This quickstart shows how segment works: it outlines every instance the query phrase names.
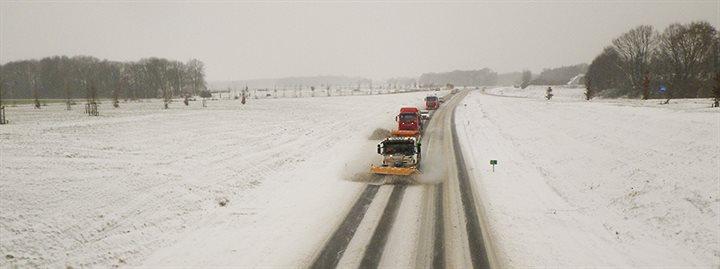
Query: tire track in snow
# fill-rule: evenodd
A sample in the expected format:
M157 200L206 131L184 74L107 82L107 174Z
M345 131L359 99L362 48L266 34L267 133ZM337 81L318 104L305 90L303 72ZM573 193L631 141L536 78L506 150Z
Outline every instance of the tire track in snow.
M453 109L451 117L451 127L453 142L453 147L457 168L457 176L460 187L461 200L465 214L467 237L471 260L474 268L490 268L490 265L480 225L478 211L476 207L474 194L468 178L465 162L462 154L462 150L460 147L455 124L455 110Z
M343 254L354 235L369 206L374 199L375 195L378 191L380 186L376 185L367 185L365 189L350 210L341 224L333 234L321 251L317 258L313 262L310 268L335 268L342 257Z
M459 102L468 92L463 92L458 99L452 98L445 109L452 109L450 117L450 125L445 128L451 128L453 147L457 168L457 177L460 188L460 197L451 197L450 199L459 199L463 208L467 237L467 245L473 268L490 268L489 260L484 242L474 195L469 180L455 128L455 108ZM343 221L328 241L312 264L309 268L336 268L366 213L381 185L368 184ZM391 194L370 240L366 247L359 268L377 268L381 261L385 246L399 210L407 185L395 185ZM444 268L448 265L445 260L447 255L444 243L446 230L445 225L445 181L427 190L433 192L432 204L432 212L434 219L432 223L432 237L433 243L431 257L431 268ZM448 117L442 112L439 116Z
M366 248L364 256L360 264L359 268L377 268L380 262L389 233L391 230L393 225L404 194L407 186L405 185L396 185L393 190L379 222L375 229L372 237Z
M435 216L433 241L435 242L433 246L432 268L445 268L445 253L444 244L438 242L444 242L444 232L443 193L443 183L435 185L434 206L434 216Z

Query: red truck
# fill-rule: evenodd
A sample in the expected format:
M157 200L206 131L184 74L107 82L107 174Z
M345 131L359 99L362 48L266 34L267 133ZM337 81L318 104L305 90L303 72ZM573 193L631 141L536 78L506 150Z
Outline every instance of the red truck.
M426 108L428 110L435 110L439 108L439 100L437 96L428 96L425 98Z
M400 113L396 116L396 120L398 123L398 129L392 133L395 136L415 136L419 137L420 133L422 129L422 121L419 109L415 107L404 107L400 109Z

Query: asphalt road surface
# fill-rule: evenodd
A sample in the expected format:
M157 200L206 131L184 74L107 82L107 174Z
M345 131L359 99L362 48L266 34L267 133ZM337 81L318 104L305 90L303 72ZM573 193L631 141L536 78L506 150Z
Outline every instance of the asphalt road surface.
M466 95L468 91L461 91L447 96L440 109L434 111L422 137L423 153L420 169L424 175L414 180L396 180L391 177L375 175L373 182L367 184L348 211L340 225L332 229L324 245L320 246L310 268L376 268L380 267L447 268L493 268L493 254L486 246L481 213L473 184L469 179L454 127L454 109Z

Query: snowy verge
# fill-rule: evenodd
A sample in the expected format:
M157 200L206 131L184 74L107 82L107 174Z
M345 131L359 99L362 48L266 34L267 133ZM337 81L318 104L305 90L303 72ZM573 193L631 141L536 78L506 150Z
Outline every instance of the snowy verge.
M586 102L567 96L549 101L529 96L512 98L489 95L474 90L457 109L456 123L461 144L488 218L497 254L504 265L511 267L555 266L566 267L628 266L675 267L718 267L720 261L720 112L700 108L688 108L687 104L673 104L659 108L632 101ZM494 94L511 92L515 89L490 89ZM495 158L499 163L494 173L488 162Z
M671 99L668 104L664 104L665 99L650 99L646 100L623 98L608 98L596 97L589 101L585 101L585 88L573 85L549 86L539 86L533 85L524 89L509 87L488 88L483 91L488 95L531 99L545 101L545 96L547 87L552 87L554 96L550 102L583 102L600 103L617 106L646 107L651 107L676 111L699 112L713 112L718 110L711 107L712 101L710 98L699 98Z

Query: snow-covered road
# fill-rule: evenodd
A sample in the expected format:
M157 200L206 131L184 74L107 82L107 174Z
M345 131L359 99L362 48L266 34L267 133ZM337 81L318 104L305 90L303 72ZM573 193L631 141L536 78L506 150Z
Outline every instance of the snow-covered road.
M434 113L423 138L424 149L423 174L413 185L374 185L389 178L381 176L370 176L367 163L375 162L371 155L377 141L359 140L347 144L354 149L334 156L353 156L351 161L361 165L353 167L329 161L326 154L305 162L302 171L279 175L288 179L261 192L268 197L253 197L241 204L267 201L270 206L257 217L235 221L233 215L223 214L214 218L216 222L199 229L174 245L157 251L141 265L148 267L169 266L193 268L200 266L223 267L227 266L248 267L296 267L329 268L341 267L382 268L446 267L452 268L487 267L488 261L476 207L467 176L459 179L465 165L458 166L452 128L452 117L454 109L467 92L463 92L453 97ZM353 178L353 182L341 181L331 184L327 181L337 175L343 169L344 180ZM405 95L395 98L410 98L410 103L421 101L423 96ZM393 123L382 127L392 128ZM296 179L306 179L301 183Z
M356 202L313 261L310 268L355 268L487 268L496 261L486 248L486 242L473 189L470 184L459 148L453 126L454 109L468 92L464 91L457 94L445 96L447 101L438 110L431 114L431 120L425 129L422 140L424 154L420 169L422 173L410 184L374 186L368 185ZM382 180L369 180L373 182L388 180L383 176L374 176Z
M505 267L677 267L716 267L720 265L720 146L720 112L709 108L708 100L673 100L670 105L658 105L659 101L619 100L595 100L588 102L582 100L582 89L555 89L556 96L549 102L543 99L543 87L522 90L509 88L487 89L489 95L476 91L469 95L458 109L456 121L461 143L488 220L493 247ZM489 164L490 159L497 159L499 164L493 173Z

